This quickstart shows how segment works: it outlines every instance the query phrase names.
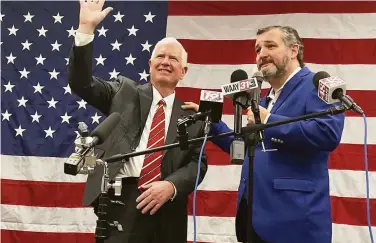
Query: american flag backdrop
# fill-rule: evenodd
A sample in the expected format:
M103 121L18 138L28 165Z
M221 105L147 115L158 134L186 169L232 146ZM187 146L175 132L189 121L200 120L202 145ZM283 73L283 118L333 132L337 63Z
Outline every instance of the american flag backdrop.
M324 71L342 77L347 83L348 94L362 107L368 118L368 153L370 176L371 224L376 226L376 98L376 20L376 2L280 2L263 1L259 2L181 2L119 2L109 1L105 5L115 8L95 30L93 69L93 74L109 80L120 74L142 83L149 81L148 59L157 41L166 36L177 37L188 51L189 70L185 79L181 81L177 90L177 97L185 101L198 101L200 89L219 90L220 85L230 82L230 76L233 71L240 68L246 70L249 76L256 70L254 44L256 30L267 25L289 25L297 29L304 41L305 49L304 60L312 71ZM72 151L78 122L83 121L92 129L105 119L104 115L73 94L68 86L67 73L68 58L78 23L79 2L7 2L1 1L1 228L1 239L5 243L93 243L96 218L91 208L85 208L81 205L85 175L70 176L63 173L64 160ZM366 192L364 158L364 127L362 118L353 112L347 112L341 144L330 157L330 188L333 216L333 243L370 243L366 217ZM229 156L209 142L206 148L209 161L209 170L198 191L197 208L197 239L201 242L236 242L234 226L235 222L236 196L241 166L229 164ZM223 120L231 127L233 126L233 109L231 101L225 100ZM188 241L193 241L192 199L190 202L188 224Z

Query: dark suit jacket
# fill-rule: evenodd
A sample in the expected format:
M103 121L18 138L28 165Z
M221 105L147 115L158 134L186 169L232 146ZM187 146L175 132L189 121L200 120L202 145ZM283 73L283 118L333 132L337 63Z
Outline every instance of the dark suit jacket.
M106 115L116 112L121 115L121 121L119 125L115 127L106 141L101 145L96 147L96 151L100 153L97 157L106 157L121 153L128 153L134 151L139 143L142 132L146 122L153 98L152 87L150 83L140 85L126 77L120 76L115 80L108 82L100 78L92 76L92 43L85 46L79 47L73 46L70 56L69 67L69 84L73 92ZM162 179L170 181L174 184L177 190L177 195L173 202L168 201L163 207L167 210L173 211L174 221L186 229L187 227L187 202L188 196L194 189L197 172L197 165L202 142L184 151L178 147L164 152L161 168L161 175ZM85 189L83 201L84 205L93 205L93 203L100 193L101 173L102 170L97 166L95 172L88 177ZM191 115L192 111L185 111L181 109L182 102L175 99L172 111L170 123L166 140L166 145L177 141L177 119L181 117ZM203 123L198 122L188 128L189 139L203 135ZM114 177L122 166L122 162L109 163L109 169L110 179ZM199 183L205 176L207 169L207 163L206 158L203 154L201 166L200 177Z

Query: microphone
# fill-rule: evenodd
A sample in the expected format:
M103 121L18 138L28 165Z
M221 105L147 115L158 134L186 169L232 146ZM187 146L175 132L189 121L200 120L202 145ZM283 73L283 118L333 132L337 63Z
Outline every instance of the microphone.
M246 107L250 96L249 91L257 87L257 82L253 79L248 79L248 75L244 70L238 69L231 74L231 84L226 84L221 86L222 93L229 98L233 99L233 103L235 107L234 116L234 127L235 137L231 145L230 150L231 164L241 164L244 162L245 152L245 145L241 135L242 119L242 108Z
M342 102L347 109L351 109L360 114L364 114L363 110L358 106L350 96L346 95L346 83L340 78L335 76L331 77L327 72L321 71L314 75L313 79L313 83L318 93L319 98L328 104L333 104L338 102Z
M64 164L64 174L76 175L79 173L85 174L89 173L92 168L96 166L96 159L94 155L94 146L102 144L107 138L120 121L121 117L118 113L111 113L102 123L97 126L91 134L91 136L78 137L75 141L76 148L74 153L72 153L68 159ZM88 127L84 124L80 123L79 128L85 128L85 134L88 135L86 128ZM83 172L80 171L83 167Z
M222 115L223 101L223 96L222 92L206 90L201 90L200 98L199 109L197 114L207 114L209 117L211 122L218 123L221 119Z

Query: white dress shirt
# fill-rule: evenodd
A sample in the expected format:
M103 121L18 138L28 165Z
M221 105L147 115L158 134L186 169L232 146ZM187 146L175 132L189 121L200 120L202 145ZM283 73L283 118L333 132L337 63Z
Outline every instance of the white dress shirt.
M135 151L141 151L147 148L148 139L153 118L155 113L158 106L158 102L163 98L153 85L153 99L151 107L147 118L146 123L141 136L139 144ZM116 176L123 177L139 177L142 168L145 155L139 155L141 156L132 157L129 162L124 163L124 167L119 170L119 174ZM164 108L165 114L165 139L166 139L172 111L172 109L175 97L175 91L174 93L164 98L165 104ZM83 46L88 44L94 40L94 34L91 35L87 34L81 33L77 31L75 37L75 46Z
M294 71L287 79L285 83L275 92L272 88L267 97L267 100L269 97L270 101L267 107L267 111L270 112L272 109L277 100L280 95L282 91L282 90L289 80L297 73L301 70L301 67L299 67L294 70ZM264 123L267 123L267 121L271 114L269 113L264 121Z

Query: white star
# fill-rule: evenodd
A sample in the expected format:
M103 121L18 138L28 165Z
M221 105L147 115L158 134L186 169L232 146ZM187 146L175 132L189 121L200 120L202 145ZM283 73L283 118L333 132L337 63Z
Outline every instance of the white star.
M104 28L102 25L101 29L97 30L99 33L98 37L102 35L106 37L106 33L108 30L109 29L104 29Z
M93 121L92 120L92 124L95 122L99 124L99 120L101 117L102 116L98 116L97 112L94 114L96 115L91 117Z
M148 40L144 43L146 44L141 44L143 48L142 51L148 50L146 51L150 52L150 48L152 45L153 44L149 44L148 41Z
M149 21L152 23L153 23L153 18L157 15L152 15L150 11L149 12L147 15L144 15L145 19L145 23Z
M39 122L39 118L43 115L39 115L37 112L37 110L34 115L30 115L32 118L32 124L35 120L38 124Z
M6 56L7 60L8 60L7 64L11 63L14 64L14 60L16 59L16 56L13 56L12 53L12 51L9 56Z
M63 121L60 123L64 123L65 122L69 124L69 119L73 116L68 116L67 113L66 111L64 116L61 116L62 120Z
M111 75L110 78L111 80L112 78L116 79L117 77L120 73L121 72L116 72L115 67L112 72L108 73Z
M26 49L30 50L30 46L34 43L29 43L27 39L26 42L20 44L24 45L23 46L23 49L22 50Z
M39 33L38 37L42 35L46 37L46 32L49 30L44 29L43 25L41 28L42 29L37 29L37 30Z
M108 58L103 58L101 54L98 58L95 58L97 62L96 66L97 65L102 64L104 67L104 61Z
M24 68L21 72L20 70L19 72L21 75L20 79L24 78L22 77L29 78L27 76L30 72L31 71L27 71L25 68L24 66Z
M23 106L26 108L26 102L29 100L24 99L24 96L21 96L23 97L19 100L17 100L19 103L18 107Z
M12 92L12 88L16 85L12 85L9 80L8 83L9 84L2 85L5 87L5 91L4 92L10 91L11 92Z
M16 32L20 29L16 29L14 25L13 24L12 28L8 28L9 32L9 37L11 35L15 35L16 37Z
M40 86L39 81L38 84L35 86L33 86L35 90L34 93L39 92L41 94L42 94L42 90L44 87L45 86Z
M130 63L130 64L134 65L134 60L137 59L133 57L131 53L128 57L125 57L125 58L127 61L126 65Z
M48 130L44 130L46 133L45 139L46 138L49 136L52 138L53 138L53 134L55 131L54 129L53 131L49 125L49 129Z
M78 131L74 131L76 134L76 139L80 137L80 135Z
M109 43L113 46L112 50L116 49L120 51L120 47L122 44L123 43L118 43L117 39L115 42L116 43Z
M53 48L52 47L52 51L56 50L59 51L59 47L63 44L59 44L56 39L54 44L51 44Z
M54 23L58 22L63 23L61 21L64 16L60 16L59 12L58 11L57 15L53 16L54 20L55 18Z
M39 57L35 57L35 58L37 61L36 65L40 64L44 65L44 60L47 58L43 58L41 54L40 55Z
M23 134L23 132L27 129L22 129L21 125L18 125L20 126L16 129L13 129L16 131L16 135L14 136L16 136L20 135L22 138Z
M63 87L65 91L64 94L68 93L73 94L71 93L71 89L68 83L67 86Z
M124 15L121 15L119 11L118 12L116 15L112 15L115 17L115 21L114 22L120 21L121 23L122 21L122 17L123 19Z
M76 31L73 26L72 26L70 30L65 30L69 33L68 37L72 36L75 37Z
M64 58L66 61L66 65L70 64L69 63L69 58Z
M52 76L50 76L50 80L53 78L58 79L58 74L61 72L56 72L55 69L55 67L52 72L50 72L48 73Z
M25 17L25 21L23 22L28 22L26 21L32 22L32 17L33 19L34 15L30 15L29 11L27 15L22 15Z
M146 82L147 80L147 79L150 74L147 74L145 70L141 73L137 73L140 75L140 81L144 79Z
M47 101L49 104L48 108L52 107L56 109L56 104L60 101L55 101L53 97L52 98L50 101Z
M86 109L86 106L87 102L82 99L81 101L76 101L79 105L78 109L82 108Z
M136 36L136 32L140 29L136 29L133 24L131 29L126 29L129 31L129 35L128 36L132 35Z
M11 121L9 120L11 115L13 114L9 113L8 112L6 109L5 113L1 113L3 117L2 121L6 120Z
M0 21L2 21L2 20L5 15L1 13L0 14Z

